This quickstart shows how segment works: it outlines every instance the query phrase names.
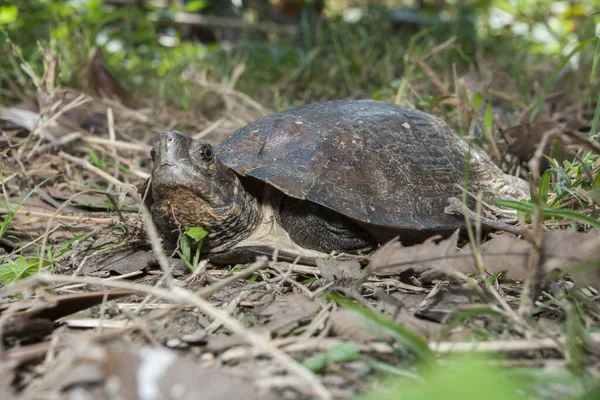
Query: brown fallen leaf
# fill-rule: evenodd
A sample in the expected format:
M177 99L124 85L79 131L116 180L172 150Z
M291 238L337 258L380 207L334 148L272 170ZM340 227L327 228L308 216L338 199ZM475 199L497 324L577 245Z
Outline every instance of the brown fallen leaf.
M120 291L111 291L47 296L31 300L19 300L15 302L7 303L0 305L0 314L10 309L19 309L12 314L13 317L28 318L44 318L52 320L56 320L99 304L106 298L107 301L134 294L136 292L126 290Z
M332 331L335 335L347 340L360 343L366 343L374 341L388 340L392 337L383 330L374 325L357 313L351 310L345 309L338 309L330 316L332 325ZM410 314L407 310L404 310L395 317L395 322L429 340L434 340L439 337L441 330L438 324L417 318Z
M335 282L337 286L352 287L356 281L360 280L361 274L361 264L356 260L322 259L317 257L316 264L325 280L328 282Z
M233 347L245 345L247 341L240 335L226 335L228 334L217 333L206 338L206 343L205 350L210 353L217 354L221 353Z
M272 332L278 335L284 335L299 326L300 323L309 319L321 309L318 303L300 294L294 293L289 295L275 297L273 301L265 307L254 312L256 316L264 317L269 322L256 327L256 330Z
M111 291L109 292L98 292L64 295L50 296L29 300L17 300L17 301L0 305L0 314L6 313L10 313L3 333L5 337L17 337L21 338L35 336L42 336L51 333L54 327L53 322L61 318L100 304L106 297L106 301L134 294L136 292L128 291Z
M393 240L380 247L372 256L369 265L369 271L379 276L387 276L399 274L409 269L421 270L432 269L444 269L448 262L447 260L454 255L458 239L458 230L448 238L444 240L440 240L442 236L435 236L428 239L421 244L405 247L397 240Z
M330 319L332 324L331 328L334 335L343 339L359 343L366 343L385 339L389 339L389 337L382 337L374 332L372 332L367 322L357 314L347 309L339 309L331 314Z
M143 270L152 266L158 264L155 256L147 251L131 249L125 249L124 251L120 251L110 255L108 259L100 263L101 269L110 271L122 275Z
M549 154L552 144L552 139L556 139L560 138L560 125L554 121L549 119L542 119L536 121L532 124L525 122L512 126L504 130L502 134L506 142L508 152L512 154L524 162L528 162L533 157L541 142L545 134L550 131L555 130L555 134L548 141L543 151L544 154Z
M404 248L398 241L389 242L374 253L369 266L371 273L381 276L396 275L410 268L419 271L434 269L445 271L455 271L467 274L477 272L472 251L469 245L458 252L454 251L456 244L456 237L451 237L436 243L433 238L422 244ZM575 270L570 274L580 285L590 285L600 290L600 234L596 231L582 232L562 230L544 231L541 253L542 270L547 275L557 270L569 272L569 268L582 264L595 264L597 268L588 268L584 270ZM480 249L485 269L492 273L502 273L510 279L523 280L527 275L528 260L532 247L531 243L510 234L494 235Z
M590 139L586 136L578 133L571 123L560 123L546 116L537 118L532 125L527 122L520 123L503 130L502 135L506 142L508 152L514 155L522 161L527 162L532 159L546 134L553 131L543 150L543 154L548 155L551 150L553 140L560 140L566 153L565 157L573 157L576 153L572 150L588 150L596 153L600 153L600 145ZM542 159L543 163L542 168L547 168L548 162Z

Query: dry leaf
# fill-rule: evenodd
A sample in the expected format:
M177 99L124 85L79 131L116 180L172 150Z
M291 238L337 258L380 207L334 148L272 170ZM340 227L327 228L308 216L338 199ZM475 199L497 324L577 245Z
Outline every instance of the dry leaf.
M396 275L409 269L424 270L433 268L444 269L446 266L448 258L454 254L457 245L458 235L458 230L447 239L440 240L440 236L431 237L421 244L405 247L398 240L393 240L380 247L372 256L369 265L369 271L374 274L380 276L385 276Z
M355 282L360 279L361 271L361 264L356 260L322 259L317 257L316 264L320 271L322 276L328 282L335 282L337 285L345 287L352 287Z
M105 299L110 300L134 294L134 292L128 291L114 291L110 292L98 292L53 296L49 296L32 300L19 300L15 302L0 305L0 314L5 313L10 313L8 320L4 329L4 336L9 337L21 337L20 338L44 335L51 333L54 328L53 321L97 305L101 303Z
M468 244L461 252L455 252L456 238L451 238L435 243L432 239L420 245L403 247L397 242L390 242L374 253L368 269L376 275L391 275L400 273L410 268L421 271L427 269L450 270L468 274L477 272L472 251ZM577 283L600 288L600 236L597 231L581 232L562 230L544 232L541 253L542 270L547 274L555 270L567 270L582 263L596 263L598 267L572 273ZM485 269L492 273L504 273L508 278L522 280L527 276L527 265L532 246L528 241L509 234L495 235L479 249Z
M501 135L505 138L508 148L508 152L516 156L522 161L527 162L533 157L543 138L546 133L554 129L557 133L551 139L555 139L560 138L559 124L552 120L548 119L540 119L531 124L525 122L512 126L503 131ZM547 154L551 151L552 140L548 140L543 153Z
M10 310L19 310L12 313L12 318L44 318L54 320L64 317L102 303L103 299L111 300L130 295L135 294L135 292L124 290L122 291L114 291L98 292L51 296L47 296L32 300L18 300L14 302L0 305L0 314Z
M330 316L332 325L331 327L332 331L335 335L347 340L360 343L366 343L376 341L386 340L391 337L385 331L374 326L358 314L348 309L338 309ZM403 326L422 337L429 339L435 338L439 336L440 330L438 324L429 321L425 321L415 317L406 310L402 310L393 320L398 324Z
M102 265L102 269L110 271L122 275L143 270L152 266L158 264L155 256L147 251L142 250L126 249L128 250L117 252L116 254L112 254L108 259L101 263Z
M284 335L297 327L300 322L308 320L322 308L315 302L300 294L295 293L287 296L276 297L268 306L256 313L256 315L268 318L269 322L259 327L258 330L265 331L274 332L279 335Z
M338 336L343 339L359 343L366 343L383 339L376 335L369 330L368 324L365 320L355 313L347 309L338 309L330 315L332 333L336 336Z

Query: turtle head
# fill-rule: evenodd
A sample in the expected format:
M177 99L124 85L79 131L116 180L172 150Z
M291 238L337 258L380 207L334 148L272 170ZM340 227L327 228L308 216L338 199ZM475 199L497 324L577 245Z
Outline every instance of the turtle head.
M239 203L238 192L243 189L235 173L218 160L211 145L207 142L196 140L175 131L164 131L150 152L153 162L151 184L152 205L151 210L156 225L167 236L178 235L177 231L187 227L202 226L210 232L217 231L231 215L231 209L240 209L234 206Z
M183 193L196 196L212 208L221 208L231 202L236 178L234 173L220 162L215 156L212 146L207 142L193 139L176 131L164 131L151 150L151 156L154 164L152 171L152 192L154 200L158 198L166 198Z

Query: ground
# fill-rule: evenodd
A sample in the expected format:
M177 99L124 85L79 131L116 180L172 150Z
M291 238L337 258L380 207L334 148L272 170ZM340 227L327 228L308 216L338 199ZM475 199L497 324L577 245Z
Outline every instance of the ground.
M423 43L414 38L403 54L361 39L360 32L334 24L327 42L304 54L306 59L280 58L293 67L255 66L261 56L223 52L186 68L142 84L123 85L103 52L94 49L81 72L91 87L61 78L62 48L40 46L38 64L26 62L13 52L12 72L3 75L12 94L0 106L0 148L3 203L0 207L0 331L2 335L0 395L7 399L116 398L232 398L236 396L263 398L397 398L400 392L408 398L595 398L600 370L598 190L600 165L597 123L599 114L593 38L573 53L582 56L578 68L568 63L573 57L515 53L513 62L529 59L526 71L509 72L497 49L478 49L474 63L456 61L450 69L445 51L468 48L454 36ZM185 236L178 253L165 252L142 205L143 185L150 172L149 148L163 129L176 129L217 144L237 129L262 116L294 105L334 98L375 98L422 109L445 119L460 135L484 148L505 171L531 181L532 201L503 205L519 210L515 231L481 234L481 209L469 214L475 229L407 248L394 241L378 249L363 264L326 259L307 266L261 258L248 265L211 265L191 250L194 233ZM336 36L356 34L342 49L336 46ZM164 81L169 84L169 96L154 99ZM389 66L402 59L402 73Z

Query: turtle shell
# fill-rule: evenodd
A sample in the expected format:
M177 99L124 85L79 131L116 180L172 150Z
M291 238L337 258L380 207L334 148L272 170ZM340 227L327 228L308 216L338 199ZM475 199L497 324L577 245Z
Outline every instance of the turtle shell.
M449 197L460 197L469 146L441 120L429 114L389 103L369 100L342 100L315 103L264 117L238 130L215 150L219 160L242 176L250 176L270 184L289 196L314 202L361 222L381 226L413 230L450 229L464 225L462 218L444 213ZM493 175L501 172L480 149L476 157L472 158L470 180L478 179L474 172L496 168Z

